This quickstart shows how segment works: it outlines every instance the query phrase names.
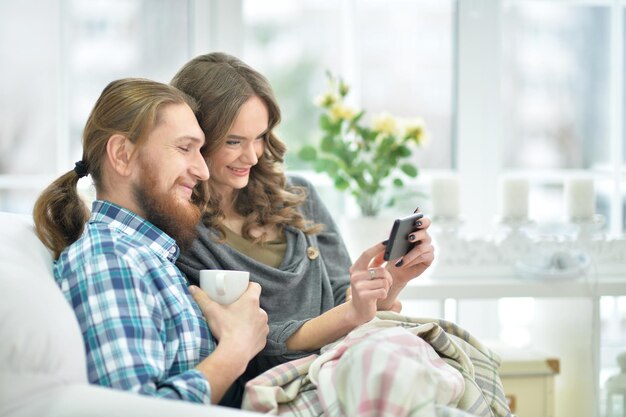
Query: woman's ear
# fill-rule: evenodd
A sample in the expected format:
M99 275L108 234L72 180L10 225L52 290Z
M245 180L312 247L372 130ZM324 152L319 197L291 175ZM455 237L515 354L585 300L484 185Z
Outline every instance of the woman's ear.
M113 170L120 176L129 176L131 173L131 166L133 151L134 153L135 144L130 141L126 136L119 134L114 134L108 140L106 149L107 153L107 158Z

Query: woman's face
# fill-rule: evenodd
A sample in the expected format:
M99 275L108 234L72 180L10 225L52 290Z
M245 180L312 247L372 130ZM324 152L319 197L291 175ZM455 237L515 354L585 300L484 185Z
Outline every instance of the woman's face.
M269 118L268 111L263 101L255 96L247 100L241 108L227 136L224 144L210 158L210 179L222 197L226 197L235 190L243 188L247 186L251 169L258 161L265 149L265 139L268 133L268 122Z

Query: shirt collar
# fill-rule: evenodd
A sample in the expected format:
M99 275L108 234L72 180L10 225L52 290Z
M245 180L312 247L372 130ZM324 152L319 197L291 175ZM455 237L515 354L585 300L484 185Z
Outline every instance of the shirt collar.
M94 200L92 207L92 211L90 223L105 223L130 237L144 245L149 247L158 254L174 263L180 254L180 250L174 239L157 227L137 214L129 210L110 202L101 200Z

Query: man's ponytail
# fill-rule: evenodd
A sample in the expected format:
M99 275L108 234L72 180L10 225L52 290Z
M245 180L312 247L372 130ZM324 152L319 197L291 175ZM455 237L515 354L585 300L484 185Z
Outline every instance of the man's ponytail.
M53 253L56 260L64 248L73 243L80 237L85 224L89 218L89 209L77 192L77 183L79 179L79 175L76 171L72 170L58 178L43 191L35 203L33 214L37 236Z

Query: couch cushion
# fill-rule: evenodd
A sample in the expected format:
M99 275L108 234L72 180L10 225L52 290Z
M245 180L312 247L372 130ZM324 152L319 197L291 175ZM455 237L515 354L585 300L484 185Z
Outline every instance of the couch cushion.
M0 373L36 374L38 378L48 375L53 381L87 383L86 364L82 336L73 311L53 280L51 255L35 235L31 217L0 212L0 300Z

